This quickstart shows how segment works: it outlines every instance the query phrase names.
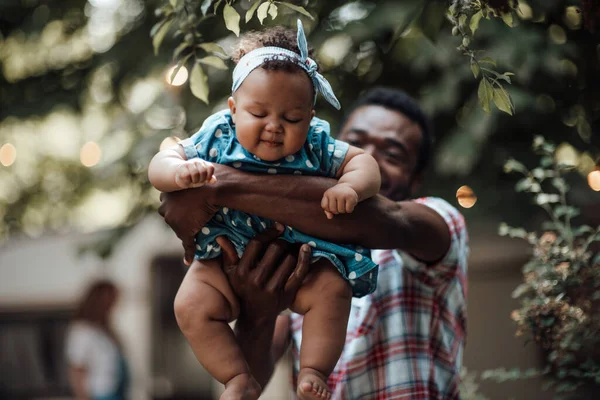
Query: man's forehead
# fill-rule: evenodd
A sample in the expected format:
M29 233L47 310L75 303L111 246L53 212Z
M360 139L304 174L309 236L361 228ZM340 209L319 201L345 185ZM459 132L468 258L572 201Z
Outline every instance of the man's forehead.
M398 111L393 110L377 105L366 105L358 108L351 113L342 130L346 132L356 131L364 134L382 136L400 136L408 130L419 129L419 125L403 114Z

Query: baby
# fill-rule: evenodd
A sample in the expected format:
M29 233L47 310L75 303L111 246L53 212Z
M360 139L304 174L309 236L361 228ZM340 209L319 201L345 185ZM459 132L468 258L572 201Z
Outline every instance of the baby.
M321 205L328 218L341 213L351 213L357 203L378 193L381 179L377 162L361 150L330 137L328 123L315 117L314 104L318 93L339 110L339 104L328 82L317 71L317 64L310 57L302 25L298 20L298 33L279 27L247 34L240 42L233 59L237 64L233 73L232 97L228 99L229 108L207 118L200 130L190 138L182 141L175 147L161 151L153 159L149 168L149 180L158 190L166 192L196 187L217 182L212 163L218 163L253 172L274 174L315 175L339 178L338 183L324 193ZM329 243L286 227L280 237L291 242L308 244L313 247L313 259L325 259L331 262L320 262L313 267L305 283L299 290L291 310L304 315L303 336L300 360L300 372L297 392L300 399L329 399L331 394L326 382L343 349L351 299L371 293L375 288L378 267L368 257L370 251L352 246ZM198 319L204 322L200 330L186 336L197 357L209 373L226 386L221 399L258 398L261 388L252 375L228 323L239 316L239 304L222 269L221 249L216 240L220 236L227 236L241 255L249 239L275 222L223 207L196 237L197 249L192 267L199 269L201 278L197 288L204 298L197 307Z

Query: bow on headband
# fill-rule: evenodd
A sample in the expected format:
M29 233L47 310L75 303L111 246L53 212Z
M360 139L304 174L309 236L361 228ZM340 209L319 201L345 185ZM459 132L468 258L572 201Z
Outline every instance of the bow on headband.
M297 38L300 55L290 50L278 47L264 47L256 49L246 54L240 59L233 72L233 78L232 93L238 89L249 74L255 69L267 61L281 58L295 63L305 71L311 79L316 93L320 93L327 101L337 109L341 107L329 83L321 74L317 72L317 63L312 59L308 57L308 45L302 24L300 20L297 21L298 30Z

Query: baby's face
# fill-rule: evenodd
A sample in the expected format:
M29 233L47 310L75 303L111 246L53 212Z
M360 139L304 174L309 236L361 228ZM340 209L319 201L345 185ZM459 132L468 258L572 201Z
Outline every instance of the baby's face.
M229 100L229 105L236 128L237 139L246 150L265 161L275 161L299 151L306 141L310 122L314 115L312 82L306 73L302 71L295 73L277 70L265 70L261 68L257 68L249 74L240 87Z

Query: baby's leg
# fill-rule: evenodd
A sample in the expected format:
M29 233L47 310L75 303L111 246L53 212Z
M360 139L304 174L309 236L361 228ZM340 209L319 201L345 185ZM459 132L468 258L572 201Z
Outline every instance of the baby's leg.
M331 394L327 385L328 376L333 370L342 352L344 345L352 295L351 287L329 261L321 258L312 268L311 273L298 292L292 308L296 312L304 315L297 394L300 400L319 399L329 399Z
M175 299L175 313L179 326L189 343L198 360L215 379L224 384L226 389L220 399L257 399L261 390L260 386L252 376L248 365L228 323L237 317L239 313L239 304L221 267L222 258L208 260L194 261L184 279Z

